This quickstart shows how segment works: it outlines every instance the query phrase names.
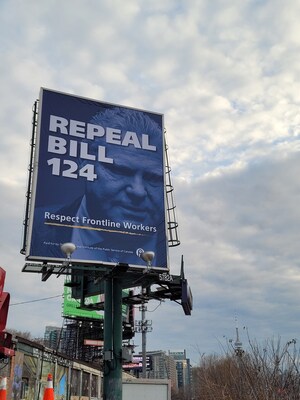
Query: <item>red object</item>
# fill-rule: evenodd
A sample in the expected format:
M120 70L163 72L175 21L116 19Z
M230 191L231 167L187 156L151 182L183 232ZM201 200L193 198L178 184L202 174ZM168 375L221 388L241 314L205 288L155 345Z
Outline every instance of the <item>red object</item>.
M7 396L6 398L7 392L7 378L5 377L1 378L0 379L0 400L6 400Z
M10 294L7 292L2 292L1 296L0 297L0 331L2 331L5 329L7 320L9 305L10 298Z
M0 295L1 295L3 291L4 285L5 280L6 272L1 266L0 268Z
M9 308L10 296L9 292L3 292L6 273L4 269L0 267L0 358L6 357L10 357L14 355L14 351L12 348L12 335L6 332L2 332L5 330ZM1 393L2 381L0 381L0 400L2 400ZM6 399L6 393L5 396Z
M5 347L11 348L13 343L12 342L12 334L11 334L7 332L0 332L0 346Z
M5 347L1 347L0 345L0 355L7 357L11 357L15 355L15 351L13 349ZM0 399L1 400L1 396Z
M51 374L48 374L47 380L47 384L44 393L43 400L55 400L54 394L53 383L53 379ZM1 400L1 397L0 399Z

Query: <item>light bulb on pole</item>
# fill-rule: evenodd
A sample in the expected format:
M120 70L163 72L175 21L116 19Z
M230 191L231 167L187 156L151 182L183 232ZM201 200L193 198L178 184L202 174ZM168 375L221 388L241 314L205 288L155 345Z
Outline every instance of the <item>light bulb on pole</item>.
M64 243L60 246L62 251L66 256L67 260L70 261L72 253L76 250L76 245L74 243L70 242L65 242L67 243Z
M152 262L155 256L155 253L152 251L145 251L140 254L140 258L144 261L145 261L147 265L147 269L146 272L149 272L150 268L151 268Z

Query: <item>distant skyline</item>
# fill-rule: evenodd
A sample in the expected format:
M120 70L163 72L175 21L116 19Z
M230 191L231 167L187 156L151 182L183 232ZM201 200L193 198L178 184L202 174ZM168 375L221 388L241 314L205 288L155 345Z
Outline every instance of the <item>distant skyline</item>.
M292 1L267 0L225 1L192 0L188 2L177 0L142 2L130 0L125 3L120 0L47 2L3 0L0 4L1 91L0 125L2 131L0 147L0 189L1 193L0 230L1 266L7 271L5 289L11 293L11 306L7 327L31 332L33 336L42 336L46 325L63 325L61 314L63 279L54 277L43 283L39 274L21 273L25 261L20 252L21 247L31 134L32 107L42 87L164 114L181 244L170 250L171 273L179 274L181 254L185 258L185 272L193 290L194 306L192 317L185 316L180 306L174 303L150 301L146 317L153 320L153 331L148 336L148 350L186 349L194 364L202 353L222 353L227 338L235 338L235 315L240 327L240 336L243 346L247 345L247 333L260 342L273 337L281 337L282 342L300 338L299 305L300 271L299 267L300 185L299 175L300 125L299 63L300 29L297 18L300 12L300 3ZM48 301L26 302L50 297ZM135 341L140 346L141 339L137 337Z

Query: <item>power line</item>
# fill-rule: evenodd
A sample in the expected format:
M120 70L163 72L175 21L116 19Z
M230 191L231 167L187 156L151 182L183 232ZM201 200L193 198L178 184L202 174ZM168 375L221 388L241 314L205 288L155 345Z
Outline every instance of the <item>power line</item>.
M36 302L47 300L60 297L64 297L61 295L62 294L50 297L39 299L27 301L16 303L10 304L10 306L12 306L24 304Z

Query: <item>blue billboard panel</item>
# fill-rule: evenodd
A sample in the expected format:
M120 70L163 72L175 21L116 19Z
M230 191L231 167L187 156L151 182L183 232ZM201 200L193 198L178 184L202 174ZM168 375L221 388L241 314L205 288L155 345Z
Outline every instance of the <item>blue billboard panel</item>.
M29 230L26 254L28 260L62 261L65 257L60 248L61 244L72 241L77 247L72 256L73 262L114 265L118 263L124 263L134 266L145 267L145 262L139 257L143 251L153 251L155 255L151 266L155 268L168 268L165 212L163 115L155 113L101 102L41 88L39 104L39 118L37 132Z

